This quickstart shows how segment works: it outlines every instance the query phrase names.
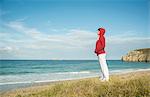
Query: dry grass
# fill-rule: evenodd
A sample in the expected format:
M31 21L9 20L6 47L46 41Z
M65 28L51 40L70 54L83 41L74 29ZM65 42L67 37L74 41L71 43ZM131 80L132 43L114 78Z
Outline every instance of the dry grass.
M69 81L65 81L48 85L41 86L37 86L29 88L20 89L13 91L7 92L0 95L3 97L150 97L150 71L144 71L142 72L135 72L126 74L116 75L112 75L109 82L102 82L97 78L92 78L77 80Z

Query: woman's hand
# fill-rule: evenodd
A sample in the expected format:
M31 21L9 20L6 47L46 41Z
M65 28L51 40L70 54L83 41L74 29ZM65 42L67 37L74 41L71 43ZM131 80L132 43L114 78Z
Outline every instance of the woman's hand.
M97 53L96 49L94 52Z

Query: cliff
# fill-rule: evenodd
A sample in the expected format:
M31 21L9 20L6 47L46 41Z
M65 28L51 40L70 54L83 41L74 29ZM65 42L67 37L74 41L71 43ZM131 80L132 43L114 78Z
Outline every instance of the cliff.
M123 61L127 61L140 62L150 62L150 48L145 48L143 49L138 49L131 51L128 53L127 54L127 55L122 56L121 60Z

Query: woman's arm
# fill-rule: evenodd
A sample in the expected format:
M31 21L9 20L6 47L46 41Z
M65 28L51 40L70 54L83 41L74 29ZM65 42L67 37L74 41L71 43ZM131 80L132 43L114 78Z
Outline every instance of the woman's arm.
M100 50L104 49L105 47L105 37L104 36L100 38L101 43Z
M104 37L100 37L102 38L98 38L100 39L96 42L95 53L97 53L101 50L105 48L105 38Z

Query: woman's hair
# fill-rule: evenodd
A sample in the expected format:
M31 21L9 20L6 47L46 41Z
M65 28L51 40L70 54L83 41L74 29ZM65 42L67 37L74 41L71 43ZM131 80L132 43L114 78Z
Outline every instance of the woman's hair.
M101 28L98 28L99 32Z
M98 28L99 32L100 30L104 30L105 32L105 29L103 28Z

